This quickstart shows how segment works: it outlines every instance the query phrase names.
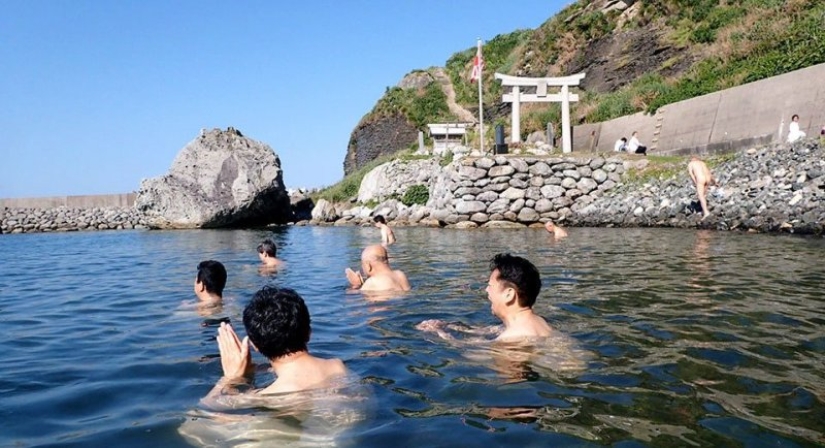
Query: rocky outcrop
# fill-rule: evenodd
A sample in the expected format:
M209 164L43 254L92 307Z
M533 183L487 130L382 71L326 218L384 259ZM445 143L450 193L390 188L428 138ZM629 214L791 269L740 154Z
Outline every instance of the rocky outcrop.
M147 229L147 223L142 215L134 208L122 207L111 207L82 209L74 208L59 207L50 209L30 208L7 208L0 211L0 234L5 233L11 234L20 233L59 232L95 230Z
M380 156L394 154L416 142L418 137L418 129L401 114L397 114L384 117L376 118L370 121L363 122L352 132L344 163L344 173L348 174L366 165Z
M697 227L724 230L754 230L764 232L782 231L803 234L825 234L825 150L812 139L794 144L780 144L739 152L735 158L712 169L720 187L708 193L708 204L711 215L702 220L695 190L686 172L664 180L652 179L641 184L631 183L618 188L579 210L568 219L570 223L578 226L677 227Z
M203 133L180 151L167 174L157 178L147 179L142 182L134 206L145 215L153 227L166 228L206 228L254 226L286 222L291 219L290 203L283 182L279 158L268 145L245 137L235 129L229 128L225 131L216 129Z
M375 168L365 175L361 183L358 194L358 202L364 203L372 201L381 201L394 197L398 198L402 197L411 185L425 185L429 186L432 176L440 170L438 160L431 159L408 160L398 159Z

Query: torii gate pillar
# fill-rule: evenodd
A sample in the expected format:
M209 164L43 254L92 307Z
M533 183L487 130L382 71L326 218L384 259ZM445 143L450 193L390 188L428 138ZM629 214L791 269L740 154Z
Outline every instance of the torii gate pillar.
M571 101L578 101L578 94L570 94L570 86L578 86L581 80L585 77L585 72L565 77L545 78L525 78L512 76L499 73L495 73L495 78L501 81L503 86L512 86L512 93L503 95L502 102L512 102L512 130L511 143L521 142L520 129L520 108L521 102L560 102L562 111L562 147L564 154L572 151L571 127L569 110ZM520 88L522 86L536 88L536 94L522 94ZM560 92L556 94L547 94L547 86L560 87Z

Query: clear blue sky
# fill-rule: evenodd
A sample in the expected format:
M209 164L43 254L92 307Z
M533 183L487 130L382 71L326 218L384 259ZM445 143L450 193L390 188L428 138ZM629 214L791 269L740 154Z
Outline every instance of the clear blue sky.
M442 66L453 53L475 46L476 38L489 39L516 29L537 27L570 1L515 0L508 2L480 0L334 0L217 2L187 0L165 1L20 0L0 2L0 197L17 197L117 193L137 190L141 179L165 174L179 150L206 128L233 126L252 138L269 144L280 157L287 187L314 187L332 184L343 177L342 165L351 131L387 89L413 69Z

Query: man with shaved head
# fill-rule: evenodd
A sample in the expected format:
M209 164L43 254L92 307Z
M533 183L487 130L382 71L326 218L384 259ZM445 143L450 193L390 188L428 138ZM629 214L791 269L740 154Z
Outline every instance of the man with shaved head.
M361 271L366 275L366 279L359 273L347 268L345 272L347 278L352 288L364 291L407 291L411 289L406 275L401 270L394 270L390 267L386 248L381 245L372 245L365 248L361 255Z

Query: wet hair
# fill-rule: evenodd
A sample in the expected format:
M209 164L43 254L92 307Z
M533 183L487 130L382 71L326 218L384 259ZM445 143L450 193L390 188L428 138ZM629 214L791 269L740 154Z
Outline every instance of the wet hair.
M247 334L251 341L261 354L269 359L273 359L297 352L306 351L311 332L309 311L300 295L292 289L267 286L256 292L243 312L243 321Z
M385 218L381 215L376 215L373 219L374 222L379 223L386 224L386 222Z
M792 117L792 121L798 119L799 119L799 115L795 114Z
M197 267L197 273L196 282L203 284L207 292L221 296L227 280L227 273L223 264L214 260L207 260L199 263Z
M275 258L277 252L277 248L274 242L269 239L265 239L262 243L258 245L257 249L258 253L265 253L269 256Z
M490 272L498 270L499 274L498 279L503 282L516 289L518 298L518 305L529 308L533 306L537 298L541 288L541 282L540 275L536 267L529 261L524 258L512 255L508 253L502 253L494 256L490 263Z

